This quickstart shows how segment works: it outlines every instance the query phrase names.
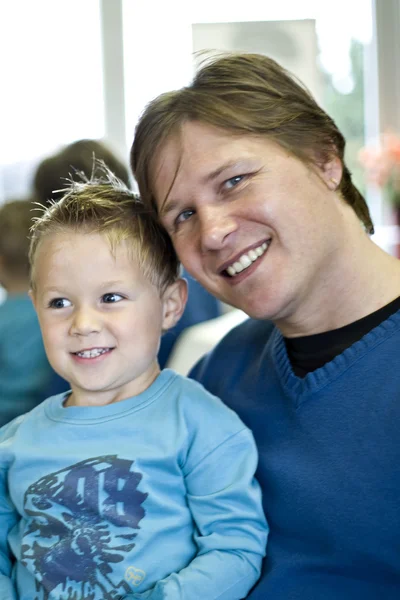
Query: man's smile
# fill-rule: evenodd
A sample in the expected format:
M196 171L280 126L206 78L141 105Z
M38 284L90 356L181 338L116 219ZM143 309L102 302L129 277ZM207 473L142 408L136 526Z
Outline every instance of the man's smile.
M263 242L262 244L242 254L230 264L224 268L224 272L230 276L230 277L234 277L249 267L259 258L265 253L268 248L269 242Z

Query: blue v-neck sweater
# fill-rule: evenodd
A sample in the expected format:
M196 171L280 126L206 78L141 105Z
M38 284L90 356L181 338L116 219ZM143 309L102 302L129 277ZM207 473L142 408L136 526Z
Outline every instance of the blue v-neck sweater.
M271 323L249 320L230 332L214 351L199 363L191 374L238 413L254 434L260 454L257 476L262 487L265 512L270 526L270 535L262 578L248 598L260 600L398 600L400 594L400 312L397 312L323 367L300 379L293 374L282 335Z

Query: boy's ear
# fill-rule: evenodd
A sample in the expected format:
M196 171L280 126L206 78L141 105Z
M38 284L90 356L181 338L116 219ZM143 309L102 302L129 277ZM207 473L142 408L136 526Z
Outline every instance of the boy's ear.
M28 294L36 310L36 304L35 297L34 293L32 289L29 289Z
M188 293L187 282L184 278L180 278L168 287L165 291L162 298L163 302L163 318L162 327L163 331L170 329L177 323L182 315L186 305Z

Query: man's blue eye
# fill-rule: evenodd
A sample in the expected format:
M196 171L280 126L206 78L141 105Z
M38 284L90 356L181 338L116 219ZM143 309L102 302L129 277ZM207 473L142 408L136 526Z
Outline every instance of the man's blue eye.
M107 293L102 296L102 301L105 303L114 303L118 302L124 298L119 294L115 293Z
M237 175L239 176L235 176L225 181L224 185L229 189L231 189L234 187L243 180L244 175Z
M71 302L65 298L53 298L49 303L49 307L52 308L59 309L67 307L71 305Z
M194 210L190 209L186 210L185 210L180 213L179 214L176 219L176 223L181 223L187 220L194 214Z

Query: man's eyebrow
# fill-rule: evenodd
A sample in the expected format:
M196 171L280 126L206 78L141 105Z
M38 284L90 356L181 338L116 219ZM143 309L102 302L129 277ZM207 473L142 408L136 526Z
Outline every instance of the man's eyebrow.
M217 178L226 170L233 167L240 166L240 165L243 161L239 160L235 159L237 160L231 160L225 163L210 173L205 176L204 181L206 183L212 181Z
M232 160L225 163L213 171L209 173L203 178L202 183L207 183L211 182L219 177L222 173L228 169L233 167L240 166L243 161L241 160ZM164 217L175 210L179 207L179 201L172 199L167 199L161 208L159 212L160 218Z
M173 200L167 200L162 206L160 210L159 211L159 217L162 218L164 217L175 210L176 210L177 207L179 203L177 201Z

